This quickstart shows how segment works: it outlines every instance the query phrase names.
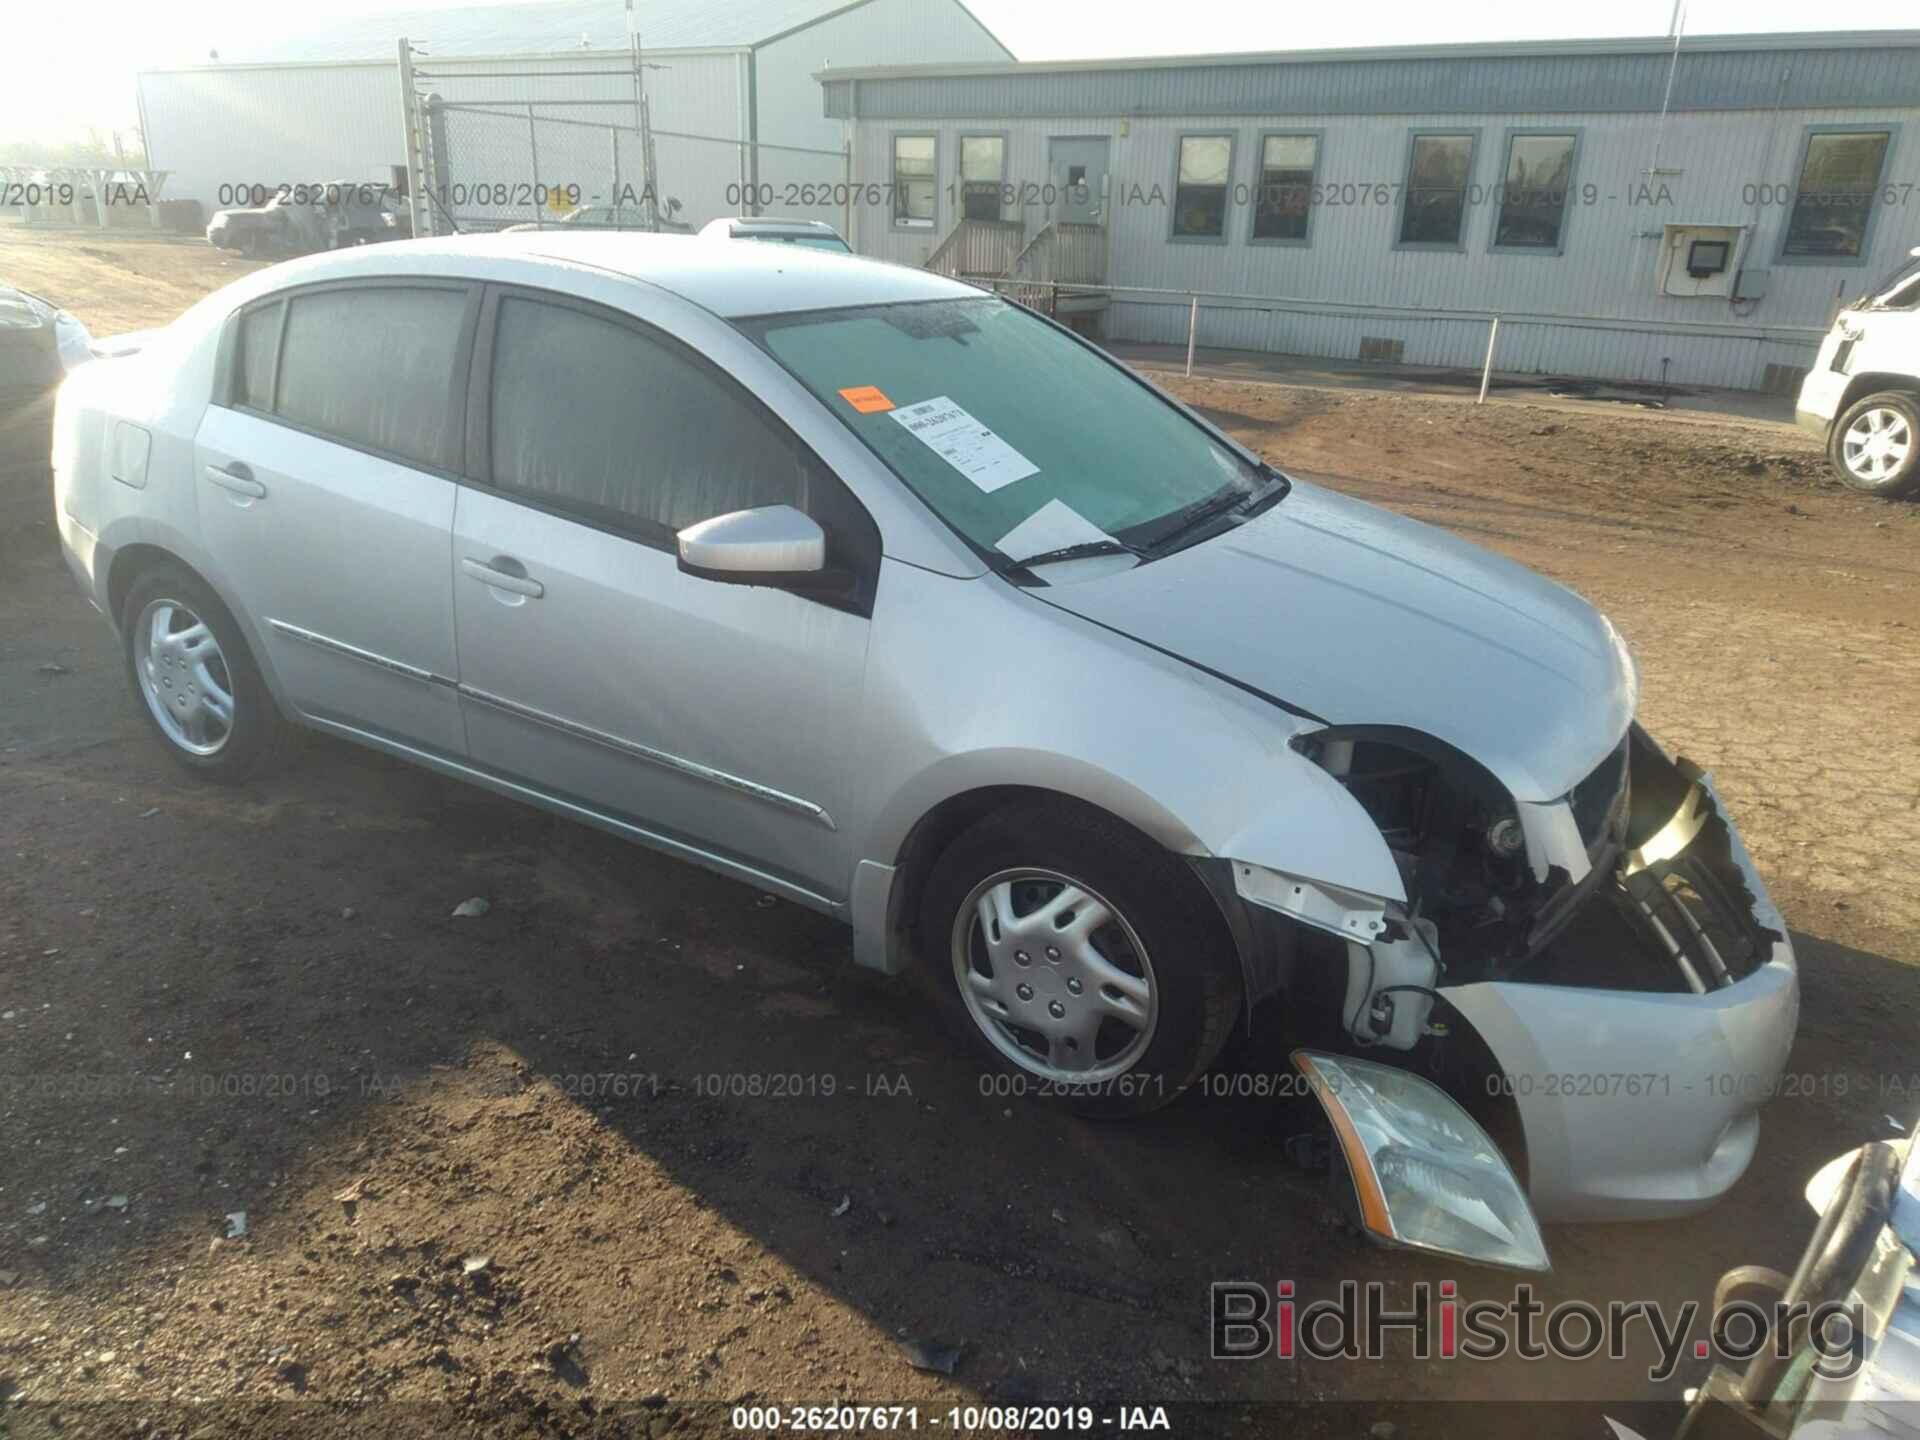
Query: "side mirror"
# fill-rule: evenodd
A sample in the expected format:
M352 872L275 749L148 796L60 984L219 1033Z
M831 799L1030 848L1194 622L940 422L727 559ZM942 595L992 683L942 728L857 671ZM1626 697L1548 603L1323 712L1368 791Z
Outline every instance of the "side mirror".
M678 568L687 573L723 583L778 584L825 576L825 533L818 523L796 508L785 504L730 512L696 523L677 532Z

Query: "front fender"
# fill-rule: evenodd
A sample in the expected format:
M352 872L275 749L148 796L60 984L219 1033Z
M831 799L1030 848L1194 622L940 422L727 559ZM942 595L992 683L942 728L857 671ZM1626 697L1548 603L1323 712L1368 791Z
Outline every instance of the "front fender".
M1403 897L1398 870L1375 823L1337 781L1288 744L1315 724L1210 674L1055 607L1038 604L994 576L963 580L889 562L882 577L866 673L866 743L859 751L852 892L886 891L909 837L923 818L954 797L997 786L1021 786L1072 796L1125 820L1170 850L1190 857L1230 859L1394 899ZM930 624L942 634L939 648L925 643Z
M858 854L891 864L919 819L945 801L970 790L1009 785L1056 791L1108 810L1179 854L1236 859L1377 895L1401 897L1399 873L1374 822L1336 779L1291 747L1291 739L1317 725L1210 674L1057 608L1035 603L996 577L962 580L890 563L883 575L868 663L866 705L872 743L860 758L869 782ZM932 616L942 616L940 647L928 646L925 628Z

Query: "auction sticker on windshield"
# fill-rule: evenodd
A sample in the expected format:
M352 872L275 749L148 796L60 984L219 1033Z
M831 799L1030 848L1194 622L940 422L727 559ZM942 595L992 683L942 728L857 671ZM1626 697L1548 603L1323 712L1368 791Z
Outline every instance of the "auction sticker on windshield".
M875 386L843 387L838 393L860 414L883 413L894 409L891 400Z
M1010 558L1019 561L1071 546L1109 541L1112 537L1056 497L999 539L995 547Z
M946 396L891 410L890 415L987 494L1038 473L1040 468Z

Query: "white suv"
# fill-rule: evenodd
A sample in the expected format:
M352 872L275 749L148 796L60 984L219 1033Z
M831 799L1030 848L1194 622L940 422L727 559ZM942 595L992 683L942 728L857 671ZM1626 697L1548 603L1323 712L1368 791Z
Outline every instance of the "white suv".
M1803 384L1797 401L1796 422L1826 442L1829 460L1845 484L1886 498L1905 495L1920 487L1920 246L1915 248L1900 268L1840 313L1822 345L1816 362Z

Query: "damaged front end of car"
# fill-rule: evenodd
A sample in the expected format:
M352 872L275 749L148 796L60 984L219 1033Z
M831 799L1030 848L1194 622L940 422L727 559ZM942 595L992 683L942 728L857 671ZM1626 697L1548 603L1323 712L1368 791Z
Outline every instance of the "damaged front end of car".
M1293 747L1341 783L1377 826L1403 883L1401 896L1375 896L1235 862L1232 884L1250 910L1294 921L1274 980L1308 1021L1337 1009L1339 1044L1448 1080L1462 1101L1508 1105L1517 1115L1531 1202L1543 1219L1649 1219L1710 1205L1745 1171L1757 1141L1759 1108L1778 1082L1797 1023L1797 974L1787 931L1706 774L1670 756L1637 725L1567 795L1548 803L1518 801L1486 767L1430 736L1391 727L1327 727L1299 735Z

